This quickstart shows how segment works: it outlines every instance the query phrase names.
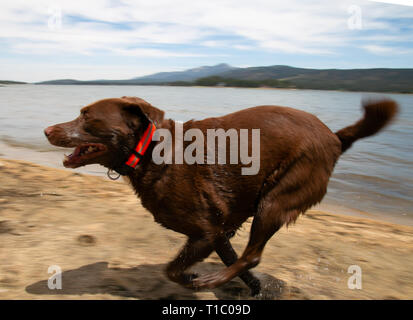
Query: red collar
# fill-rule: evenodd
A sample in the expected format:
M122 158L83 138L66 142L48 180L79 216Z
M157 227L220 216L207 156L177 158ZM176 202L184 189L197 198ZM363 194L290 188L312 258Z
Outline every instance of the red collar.
M156 126L151 122L150 122L143 135L135 148L132 152L125 164L130 167L134 169L143 157L146 151L152 140L153 135L156 130Z

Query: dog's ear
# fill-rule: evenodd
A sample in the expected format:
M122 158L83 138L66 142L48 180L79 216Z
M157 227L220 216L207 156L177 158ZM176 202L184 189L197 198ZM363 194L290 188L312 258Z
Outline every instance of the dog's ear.
M137 97L130 97L124 96L120 99L124 102L123 109L127 112L135 115L142 116L147 120L153 123L156 127L160 126L163 120L164 116L164 111L161 110L153 106L149 103L142 99Z

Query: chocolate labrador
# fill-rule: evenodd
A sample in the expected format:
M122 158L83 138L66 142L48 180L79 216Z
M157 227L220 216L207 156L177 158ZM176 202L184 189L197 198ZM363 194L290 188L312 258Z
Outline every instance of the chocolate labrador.
M391 100L372 101L364 104L364 117L354 124L334 133L314 115L293 108L274 106L262 106L246 109L220 117L209 118L199 121L191 120L183 124L164 118L164 112L140 98L132 97L123 97L100 100L82 108L79 116L72 121L48 127L44 131L51 144L62 147L75 148L72 154L66 156L63 163L65 167L72 168L98 163L128 178L142 204L162 226L187 235L189 239L174 260L167 265L166 272L169 279L186 287L196 289L217 287L238 276L244 281L254 295L260 292L260 281L248 270L258 265L266 242L284 225L294 222L300 214L321 201L327 190L327 184L338 159L356 140L375 134L387 124L397 112L397 104ZM174 138L180 130L196 129L206 136L209 129L222 129L226 132L234 128L237 134L243 129L259 129L259 170L254 174L241 174L241 163L175 163L154 161L152 154L157 146L166 141L153 138L158 129L166 129L172 134L172 148L177 148ZM215 250L227 267L216 273L200 276L186 272L188 268L209 256ZM253 217L249 241L242 255L238 257L229 240L249 217ZM188 146L192 141L183 141L183 147ZM252 142L247 149L252 152Z

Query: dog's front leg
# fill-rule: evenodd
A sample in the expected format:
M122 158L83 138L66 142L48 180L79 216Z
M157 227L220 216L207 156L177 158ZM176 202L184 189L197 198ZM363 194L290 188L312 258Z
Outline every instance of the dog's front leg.
M216 252L224 263L228 267L234 264L238 259L237 253L236 253L231 244L229 239L226 236L217 240L217 242L215 250ZM250 271L246 271L245 273L241 273L239 276L243 281L251 290L251 295L254 296L260 293L261 288L259 279L254 276Z
M194 264L201 261L206 258L211 254L214 249L214 241L209 239L203 238L193 239L195 238L189 238L186 243L177 256L174 260L169 263L166 269L166 273L169 279L182 285L189 288L193 288L192 281L198 275L185 273L188 268Z

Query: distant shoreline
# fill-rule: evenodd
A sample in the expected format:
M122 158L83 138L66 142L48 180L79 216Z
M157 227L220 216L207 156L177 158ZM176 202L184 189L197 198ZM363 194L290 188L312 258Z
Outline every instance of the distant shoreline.
M357 90L335 89L321 89L307 88L285 87L268 87L264 86L260 87L231 86L227 86L211 85L212 86L204 85L206 86L196 84L190 85L164 84L128 84L104 83L105 84L95 83L90 83L68 84L63 84L31 83L34 85L49 85L72 86L70 85L79 86L146 86L179 87L184 87L207 88L226 88L249 89L260 89L293 90L305 90L326 91L349 92L360 92L377 93L386 94L384 93L393 94L391 93L400 94L413 94L413 92L397 91L375 91Z
M182 87L205 88L211 88L226 89L224 88L233 89L247 89L270 90L294 90L301 91L299 90L323 91L344 92L342 93L350 92L367 93L390 94L395 94L412 95L413 92L382 91L362 91L364 90L356 91L349 90L327 89L322 89L300 88L286 88L264 87L248 87L226 86L207 86L193 85L189 86L160 84L94 84L89 83L85 84L56 84L34 83L16 83L8 84L4 85L0 83L0 87L5 87L15 85L22 85L45 86L128 86L132 87L136 86L143 87L149 86L170 87Z
M33 83L39 85L71 85L152 86L219 87L242 88L286 89L317 90L347 92L367 92L413 94L413 68L370 68L348 69L322 69L302 68L283 65L258 66L254 67L234 67L225 63L221 63L214 66L204 66L181 71L161 72L143 76L126 79L106 79L78 80L71 78L63 78ZM0 84L24 84L24 82L0 80Z
M7 80L0 80L0 86L8 85L12 85L16 84L20 85L21 84L30 84L26 82L15 81Z
M41 82L37 84L76 84L85 85L89 84L98 85L147 85L192 86L223 87L281 88L348 91L353 92L378 92L413 93L413 68L379 68L357 69L322 69L300 68L283 65L264 66L241 68L231 66L225 63L213 66L207 66L175 72L161 72L145 76L128 79L110 80L101 79L97 80L80 81L75 79L59 79Z

